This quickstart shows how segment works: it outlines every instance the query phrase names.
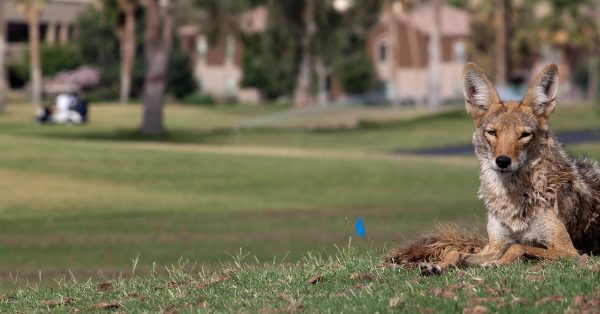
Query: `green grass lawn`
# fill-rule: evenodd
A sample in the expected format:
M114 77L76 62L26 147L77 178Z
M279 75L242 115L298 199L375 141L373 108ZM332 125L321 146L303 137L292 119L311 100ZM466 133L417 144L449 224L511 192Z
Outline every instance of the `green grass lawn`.
M209 269L216 269L240 249L261 261L277 259L296 260L308 251L326 255L336 251L334 244L345 245L350 236L360 252L377 252L431 227L437 222L455 221L468 225L484 226L485 214L477 197L477 163L474 157L430 158L390 155L388 150L468 143L473 125L460 108L451 108L440 114L431 116L416 110L401 111L381 108L375 113L361 109L341 114L342 128L320 127L313 122L323 118L306 115L307 126L295 121L257 128L239 128L245 122L271 114L280 108L221 106L213 108L168 106L166 113L167 136L154 140L140 138L135 131L141 115L141 107L101 104L91 107L91 124L82 126L35 126L30 123L33 109L30 105L12 105L0 118L0 275L4 285L16 276L36 281L40 275L45 283L71 272L78 278L128 272L132 259L139 255L138 273L148 272L152 264L169 265L183 259ZM561 130L598 127L600 119L591 107L565 106L558 109L553 122ZM367 231L365 239L355 239L354 218L363 217ZM600 158L600 146L591 145L585 152Z
M309 255L294 263L274 263L258 264L242 256L217 272L195 271L189 272L180 264L164 269L157 269L150 276L93 281L61 280L55 289L39 288L35 282L27 288L6 290L0 302L0 312L27 312L52 311L67 312L106 309L122 312L143 312L276 313L288 312L333 313L373 313L377 312L430 313L594 313L600 305L598 258L582 263L565 260L552 263L531 263L519 262L497 269L477 269L455 270L438 277L421 277L413 270L383 267L377 257L358 253L355 247L341 249L336 255L325 258Z

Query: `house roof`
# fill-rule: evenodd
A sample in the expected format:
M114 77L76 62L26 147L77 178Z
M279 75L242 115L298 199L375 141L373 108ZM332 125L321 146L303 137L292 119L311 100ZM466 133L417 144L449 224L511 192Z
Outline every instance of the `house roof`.
M465 36L469 35L470 30L468 13L464 10L447 5L443 5L441 11L441 16L442 24L441 26L442 36ZM416 8L407 13L400 13L395 15L399 20L415 26L417 30L427 35L431 34L433 30L433 20L434 16L433 7L430 5L424 5Z

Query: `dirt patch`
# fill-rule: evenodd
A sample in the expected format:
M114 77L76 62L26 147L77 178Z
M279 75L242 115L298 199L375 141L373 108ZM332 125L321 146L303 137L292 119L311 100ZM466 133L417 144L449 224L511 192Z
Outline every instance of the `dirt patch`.
M392 297L394 298L390 298L388 302L388 307L391 309L400 307L403 303L404 301L402 298L398 297Z
M447 287L443 288L432 288L427 290L428 293L437 297L439 297L454 301L457 300L456 293L455 295L454 289L450 289Z
M481 314L488 313L488 311L486 307L479 305L477 306L464 308L463 310L463 314Z
M177 306L176 305L172 305L168 307L161 313L166 314L174 314L178 313L177 308Z
M211 285L217 284L221 282L229 280L232 278L230 275L224 274L216 274L206 281L197 283L196 286L197 289L202 290L206 289Z
M549 303L557 303L562 302L564 298L562 296L558 295L553 295L551 296L547 296L535 302L536 307L537 306Z
M75 301L72 298L68 297L64 297L63 299L57 300L45 300L40 302L40 304L46 306L50 308L53 308L57 306L62 306L64 305L71 304Z
M316 284L323 281L323 274L318 274L309 278L307 281L308 284Z
M91 305L90 306L89 308L95 310L112 310L117 309L122 307L122 303L119 301L113 301L111 302L102 302Z
M376 276L370 273L364 272L358 272L350 275L350 279L352 280L361 281L372 281L376 279Z
M105 292L112 291L114 288L112 284L108 282L103 282L105 283L101 283L97 288L98 291Z

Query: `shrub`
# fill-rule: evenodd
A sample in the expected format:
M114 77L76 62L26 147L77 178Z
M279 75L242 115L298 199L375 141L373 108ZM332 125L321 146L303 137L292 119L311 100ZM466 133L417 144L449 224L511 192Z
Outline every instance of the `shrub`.
M180 46L175 42L171 55L167 76L167 91L173 95L176 99L183 99L187 96L190 95L196 91L196 84L191 71L191 64L189 56L185 54L179 49L176 48Z
M344 90L351 94L362 94L368 92L372 86L372 65L366 53L361 53L341 63L336 69L336 73Z
M215 100L212 96L204 94L190 94L181 100L183 104L194 105L213 106L217 104Z
M42 62L42 73L45 77L54 75L61 71L73 69L85 63L84 62L77 47L73 45L43 45L40 50L40 55ZM25 51L23 61L20 63L9 65L9 70L14 77L15 81L27 82L30 78L30 53L28 47Z

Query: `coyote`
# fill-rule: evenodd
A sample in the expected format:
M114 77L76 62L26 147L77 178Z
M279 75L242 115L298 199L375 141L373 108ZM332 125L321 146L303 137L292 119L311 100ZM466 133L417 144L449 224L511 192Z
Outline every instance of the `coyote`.
M463 70L463 88L466 110L474 121L475 129L472 139L479 162L480 176L479 198L483 201L487 210L488 222L487 227L488 239L447 226L436 233L416 240L386 256L388 262L414 266L418 265L422 275L440 274L452 267L486 266L503 265L524 257L547 259L578 257L580 253L600 253L600 167L595 163L582 159L575 159L567 155L550 131L548 121L554 109L559 86L558 69L555 64L548 65L535 77L523 99L519 101L501 101L490 81L480 68L469 62Z

